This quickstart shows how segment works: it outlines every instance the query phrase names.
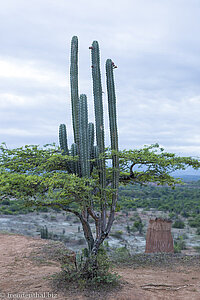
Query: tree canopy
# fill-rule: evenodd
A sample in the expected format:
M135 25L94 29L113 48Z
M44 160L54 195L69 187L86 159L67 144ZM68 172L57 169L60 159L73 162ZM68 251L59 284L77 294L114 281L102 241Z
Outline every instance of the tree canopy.
M78 158L64 154L55 144L50 145L46 145L42 148L36 145L29 145L14 149L8 149L4 143L0 147L0 198L1 200L7 197L17 199L24 199L27 206L44 206L59 207L65 211L73 213L79 218L83 228L84 235L88 245L88 250L90 254L88 259L92 264L92 270L96 270L97 266L97 262L96 257L100 246L108 235L111 229L114 219L115 212L117 208L116 202L118 195L118 191L112 184L113 168L109 162L116 156L119 161L119 182L122 184L146 184L150 182L163 185L166 184L173 187L180 181L171 176L171 172L192 167L197 170L200 166L200 161L191 157L179 157L174 154L166 152L156 144L137 150L131 150L115 151L107 149L103 155L106 163L106 184L104 189L99 180L100 169L98 169L98 162L94 163L94 167L90 177L84 176L80 177L67 171L66 165L68 165ZM94 220L96 229L96 236L94 236L91 226L89 222L89 217ZM97 159L102 159L100 155ZM87 261L84 268L87 267Z
M100 187L95 169L90 178L84 177L79 177L66 171L66 163L75 159L67 155L63 155L58 147L54 144L46 145L42 148L36 145L29 145L14 149L8 149L4 143L0 148L0 196L2 200L4 197L23 198L30 203L38 205L47 202L52 204L56 202L66 206L69 208L75 204L77 209L82 207L83 202L90 204L88 195L92 193L93 200L98 204L98 195ZM124 150L118 152L120 167L120 182L124 184L129 183L137 183L144 184L150 182L154 182L158 184L165 184L173 186L181 181L173 177L171 173L178 170L185 170L188 166L197 170L200 166L200 161L191 157L179 157L172 153L165 152L157 143L137 150ZM110 187L110 178L112 169L107 163L107 184L106 191L108 194L113 193ZM113 151L107 150L105 155L107 162L112 158Z

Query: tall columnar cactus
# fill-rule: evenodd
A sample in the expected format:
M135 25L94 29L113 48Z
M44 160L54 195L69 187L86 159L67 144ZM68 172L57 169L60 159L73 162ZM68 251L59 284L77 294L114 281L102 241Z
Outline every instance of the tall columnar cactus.
M71 172L75 174L79 174L79 162L77 160L73 160L75 161L70 162ZM78 148L76 143L73 143L71 146L71 156L74 158L78 156Z
M116 204L118 196L119 174L119 159L117 155L118 147L118 134L117 127L116 106L116 101L115 90L114 81L113 70L116 66L114 64L111 59L107 59L106 64L106 76L107 82L108 104L109 113L110 135L111 140L112 160L113 171L112 176L112 187L114 190L112 198L111 216L112 216L109 220L107 227L108 231L111 228L114 216Z
M93 41L91 48L90 46L91 51L92 63L92 68L93 88L94 104L95 114L96 136L97 144L99 151L100 154L104 154L105 150L104 127L103 109L102 94L101 74L100 71L100 64L99 45L97 41ZM105 159L101 158L98 163L99 171L99 177L101 189L101 196L102 202L101 200L102 212L105 214L102 216L103 220L103 227L105 227L106 211L105 203L106 203L105 199L106 195L105 196L106 178L106 174Z
M75 35L72 39L71 44L71 55L70 74L71 94L72 114L73 126L74 136L74 140L78 147L79 149L79 102L78 83L78 39Z
M79 135L80 151L79 155L80 161L81 171L81 175L89 177L90 175L90 162L89 143L88 124L88 115L87 102L87 98L85 94L81 94L83 95L80 95L79 104L79 129L80 137Z
M64 153L65 154L69 155L69 151L67 141L67 135L66 126L65 124L61 124L59 128L59 140L60 146Z
M94 103L95 113L96 133L97 145L99 148L100 153L104 153L105 149L104 144L104 130L103 113L102 92L102 91L100 68L99 47L98 42L94 41L91 48L92 60L92 69L93 87Z
M107 84L108 102L109 116L110 130L111 146L111 150L118 151L118 136L117 127L116 106L116 102L115 89L114 82L113 69L115 66L111 59L107 59L106 64L106 72ZM118 156L115 154L113 154L113 170L114 168L113 177L113 188L116 188L118 185L118 175L117 177L118 171Z
M88 118L87 97L82 93L79 98L78 89L78 38L73 36L71 44L71 56L70 73L71 91L72 113L74 140L70 152L67 145L67 139L66 126L63 124L60 125L59 136L60 144L63 154L78 157L78 160L68 162L67 171L82 177L90 177L94 167L98 170L100 187L101 207L100 214L93 211L92 206L88 209L84 204L83 215L84 221L82 225L87 227L85 231L85 236L87 236L88 244L90 244L89 249L93 249L94 254L109 232L114 219L114 214L117 198L117 192L119 177L118 157L116 153L118 150L118 139L116 115L116 102L113 72L114 64L109 58L106 63L107 88L108 96L109 118L110 127L111 149L115 151L112 153L113 167L112 186L113 194L110 214L107 221L106 214L107 209L106 204L106 165L104 156L105 150L104 125L103 111L102 90L100 67L99 48L98 42L94 41L91 46L92 70L94 104L95 118L95 129L93 123L88 123ZM92 234L87 224L87 211L94 218L97 230L96 231L97 236L95 242L92 237ZM94 145L94 131L96 131L96 145Z

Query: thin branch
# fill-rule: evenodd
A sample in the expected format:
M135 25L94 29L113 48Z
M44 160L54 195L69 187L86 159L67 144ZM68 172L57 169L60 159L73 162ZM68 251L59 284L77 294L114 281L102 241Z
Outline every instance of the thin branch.
M70 212L74 214L80 219L83 229L85 238L86 238L88 245L90 252L92 248L94 243L94 240L92 232L90 226L88 222L80 213L75 210L71 209L65 205L62 204L57 202L53 202L55 203L40 203L41 206L58 206L64 210L68 212Z
M193 286L190 284L185 285L181 286L177 286L164 284L144 284L146 285L142 285L141 288L147 290L177 290L188 287L189 286Z

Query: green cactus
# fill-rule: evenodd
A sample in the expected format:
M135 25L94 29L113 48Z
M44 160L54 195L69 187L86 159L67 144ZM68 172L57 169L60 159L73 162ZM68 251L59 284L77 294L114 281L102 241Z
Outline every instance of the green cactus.
M78 161L75 160L75 161L70 162L72 173L75 173L73 174L79 175L79 165ZM77 155L78 157L78 148L76 143L73 143L71 146L71 155L74 159Z
M100 153L104 153L105 149L104 144L104 130L103 113L102 92L101 78L100 69L99 48L98 42L94 41L91 48L92 48L91 55L92 53L92 70L93 86L94 104L95 112L96 132L97 145L99 148Z
M101 197L105 199L104 190L106 186L106 173L105 158L99 158L99 155L106 153L105 152L104 123L103 112L102 89L100 67L99 46L97 41L93 41L91 48L92 70L94 104L95 116L96 138L97 145L94 147L94 123L88 123L87 97L83 93L79 99L78 88L78 38L74 36L71 42L71 53L70 74L71 92L72 114L74 138L75 143L71 146L71 151L69 151L67 143L67 133L65 124L61 124L59 130L59 140L61 149L65 155L79 156L79 162L68 162L68 171L79 175L80 176L85 176L89 177L94 166L98 167L101 190ZM118 151L118 142L116 116L116 103L114 85L113 70L114 66L112 61L109 58L106 63L107 86L108 96L109 117L111 140L111 149ZM117 170L113 174L113 188L117 187L118 184L117 179ZM118 160L115 154L113 157L113 165L114 169L117 168ZM95 158L97 162L93 162Z
M116 103L115 88L114 83L113 68L115 68L115 66L111 59L107 59L106 64L106 70L107 86L108 100L109 118L110 130L111 146L111 150L118 151L118 137L117 126L116 107ZM113 188L116 188L118 184L117 182L118 178L117 175L118 169L117 171L118 165L118 157L117 155L113 155L113 159L114 177Z
M118 148L118 139L116 113L116 102L113 72L114 64L109 58L106 62L106 69L107 85L110 129L111 149L116 151L112 153L113 168L112 185L113 193L112 202L110 210L110 214L107 221L106 213L107 209L106 190L106 165L104 156L105 152L104 122L103 113L102 89L100 67L99 48L98 41L93 41L91 48L92 70L93 88L96 136L96 145L94 145L94 123L88 123L88 115L87 98L85 94L78 95L78 38L73 36L71 44L71 57L70 72L71 92L72 114L74 138L74 144L72 144L70 152L68 149L66 128L64 124L60 124L59 136L60 146L64 154L78 157L78 161L69 161L67 171L76 174L81 177L90 177L94 167L98 170L100 186L99 189L101 201L100 204L100 213L92 213L84 202L82 213L85 222L88 217L88 212L94 218L96 226L96 238L95 242L89 233L88 226L90 226L83 222L83 227L86 226L84 233L88 242L89 249L95 254L99 246L108 234L114 220L114 215L117 198L117 190L119 182L119 163L117 154ZM93 207L92 200L92 195L91 197L91 207Z
M93 152L94 140L94 124L90 122L88 125L88 132L89 142L89 146L90 158L94 157L93 156Z
M72 114L73 126L74 136L74 140L78 147L79 149L79 102L78 83L78 39L75 35L72 39L71 44L71 57L70 74L71 94Z
M41 239L48 239L49 237L48 229L46 225L40 229L40 233Z
M94 100L95 117L96 129L96 134L97 144L99 151L100 154L103 154L105 152L104 131L103 108L102 97L102 90L101 79L100 68L99 47L98 43L97 41L93 41L91 49L92 65L93 90ZM100 184L102 189L102 193L105 188L106 184L106 176L105 159L100 159L99 162L99 167L100 171L99 174L100 180ZM105 195L102 195L102 198L105 198Z
M66 125L64 124L60 124L59 129L59 141L61 149L65 155L66 154L69 155L69 151L67 141L67 136Z
M79 104L79 129L80 135L79 139L80 147L80 157L81 175L89 177L90 175L90 162L89 145L88 126L88 115L87 102L87 98L85 94L81 94L83 95L80 95Z

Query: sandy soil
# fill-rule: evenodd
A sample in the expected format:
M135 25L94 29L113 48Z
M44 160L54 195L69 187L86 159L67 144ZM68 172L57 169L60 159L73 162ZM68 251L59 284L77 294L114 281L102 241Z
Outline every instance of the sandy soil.
M84 296L84 293L70 294L65 295L61 292L57 292L53 290L51 285L50 276L60 270L60 264L55 261L49 261L45 265L34 261L31 257L31 253L35 252L42 251L44 245L48 245L49 241L19 235L7 234L0 234L0 300L13 299L44 299L73 300L96 299L97 295ZM189 267L181 266L171 269L165 267L161 268L123 268L115 270L122 276L123 283L122 289L117 291L111 291L108 295L98 299L119 300L173 300L200 300L200 268L194 265Z

